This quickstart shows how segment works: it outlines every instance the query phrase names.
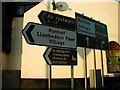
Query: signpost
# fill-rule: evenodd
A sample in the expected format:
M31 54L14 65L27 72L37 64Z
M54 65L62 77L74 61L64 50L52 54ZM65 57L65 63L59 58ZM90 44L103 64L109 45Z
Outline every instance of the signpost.
M43 56L44 56L45 60L46 60L47 64L51 66L52 65L70 65L71 67L71 89L75 88L74 87L74 65L77 65L77 51L74 49L68 49L54 48L47 48L47 49Z
M74 19L70 17L65 16L53 13L46 11L41 11L39 15L38 16L38 17L40 20L42 24L48 25L56 27L64 28L71 31L74 31L74 33L68 34L68 35L72 36L74 35L71 35L75 33L75 19ZM73 73L74 75L73 71L73 68L75 67L71 66L71 88L75 87L74 86ZM70 63L69 64L73 65L71 64L75 64L72 62ZM73 42L76 44L78 42ZM74 40L76 41L76 39ZM73 46L72 48L74 48ZM76 54L77 56L77 53Z
M102 87L104 87L104 70L103 59L103 55L102 50L108 50L108 40L107 27L105 24L99 22L95 22L96 38L96 48L101 50L101 68L102 66L101 71L102 75L101 73L102 81Z
M34 45L38 45L51 46L55 47L70 48L74 48L75 50L76 46L76 33L75 31L71 31L59 28L52 27L39 24L35 23L29 22L23 30L22 32L28 44Z
M108 41L107 26L105 24L101 23L98 21L94 20L91 18L90 18L78 13L75 13L76 21L77 38L77 46L80 47L84 47L85 49L85 54L86 52L86 48L90 48L94 49L94 59L95 75L95 85L96 83L96 60L95 49L100 49L101 51L101 59L102 75L102 85L104 88L104 72L103 61L103 57L102 50L108 50ZM87 88L87 75L85 75L85 88ZM87 73L87 69L86 71L87 67L86 64L87 62L85 62L85 67L86 65L85 69L85 73ZM86 53L85 55L85 61L86 61Z
M70 17L65 16L53 13L47 11L43 11L43 9L38 16L38 17L40 20L42 24L51 25L52 26L56 26L62 28L69 29L73 31L75 31L75 19L74 19Z
M85 70L84 68L85 72L84 70L85 80L85 90L87 90L88 86L87 85L87 51L85 47L84 49L84 53L85 51L84 55L85 57L84 62L84 66Z
M71 50L67 49L55 48L47 48L47 49L43 56L44 56L45 60L46 60L47 64L52 65L77 65L77 51L76 50L72 50L71 48Z
M101 65L102 69L101 67L102 73L101 71L102 75L101 73L102 79L102 87L104 87L104 71L103 58L103 54L101 49Z
M42 24L48 25L56 27L64 28L71 31L75 31L75 19L74 19L70 17L65 16L53 13L46 11L41 11L39 15L38 16L38 17L40 20ZM72 71L73 70L73 66L71 66ZM74 72L71 72L71 76L72 74ZM69 35L73 35L71 34L73 33L69 34ZM75 44L77 43L75 42L74 42ZM74 48L73 46L72 48ZM72 82L73 83L73 79ZM71 85L73 86L73 84ZM76 39L75 40L76 42ZM76 54L77 56L77 53Z
M91 18L89 18L77 13L75 13L76 20L76 24L77 36L77 46L80 47L84 47L85 56L84 65L84 71L85 75L84 73L85 77L85 90L87 90L87 86L88 88L87 83L87 61L86 48L95 48L95 32L94 23L89 19Z
M103 57L102 50L107 50L108 48L108 43L107 26L104 24L90 18L78 13L75 13L76 20L70 17L65 16L53 13L46 11L41 11L38 17L40 20L42 24L35 23L31 22L30 21L22 31L23 34L27 43L32 45L36 45L49 46L43 55L47 63L50 67L49 66L50 72L49 70L50 75L48 87L51 88L51 83L50 85L51 79L51 75L52 77L51 70L51 65L71 65L71 88L74 88L74 65L77 65L77 52L76 50L77 46L80 47L84 47L85 53L85 59L84 63L85 69L85 90L87 90L87 55L86 48L90 48L94 49L94 53L95 77L95 84L96 82L96 58L95 49L99 49L101 50L102 76L102 84L104 87L104 82L103 78L104 74L103 61Z
M76 42L77 44L76 39L75 23L75 19L61 15L53 13L46 11L41 11L38 17L43 25L35 23L29 22L23 30L22 32L25 38L27 43L33 45L42 45L46 46L57 47L57 49L55 48L48 48L45 53L44 56L45 59L48 64L49 64L50 68L50 75L49 75L50 77L48 81L49 81L49 88L51 88L51 65L71 65L71 70L72 70L71 74L72 80L72 87L74 87L73 74L73 65L77 65L77 51L75 50L77 47ZM68 48L66 49L58 49L60 48ZM62 52L57 52L60 51Z

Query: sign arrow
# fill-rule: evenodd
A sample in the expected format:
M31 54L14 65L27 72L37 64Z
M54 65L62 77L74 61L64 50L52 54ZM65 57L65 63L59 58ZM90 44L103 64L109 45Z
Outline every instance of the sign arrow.
M31 33L33 30L35 26L32 22L29 22L22 31L23 37L24 35L26 42L27 40L27 43L31 44L35 42L31 34Z
M35 25L31 25L26 32L26 34L28 37L30 41L30 42L34 42L34 40L31 35L32 30L34 29Z
M52 48L47 48L47 49L44 54L43 56L45 59L47 63L47 64L52 65L77 65L77 51L75 50L64 49Z
M45 18L47 14L46 12L42 11L41 12L38 16L42 24L43 23L47 23L45 19Z
M77 58L72 55L72 60L75 61L76 61Z
M105 44L105 41L102 41L101 44L101 49L103 49L103 45Z
M47 48L47 49L43 56L44 56L45 60L46 60L47 64L51 65L52 63L49 57L50 53L52 49L53 48Z
M90 38L86 37L87 45L88 48L89 46L89 39Z

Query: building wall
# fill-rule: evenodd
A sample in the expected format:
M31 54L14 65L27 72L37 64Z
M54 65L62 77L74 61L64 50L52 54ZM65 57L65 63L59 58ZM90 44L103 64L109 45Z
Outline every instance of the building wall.
M0 58L1 56L0 60L2 64L1 65L3 70L20 70L21 56L22 40L21 38L22 34L21 36L21 31L23 26L23 22L22 19L24 12L25 12L40 2L2 2L0 4L1 10L0 10L1 15L0 19L1 21L0 28L1 28L0 32L1 30L0 37L1 35L0 42L2 46L0 48L1 52L0 50Z
M17 18L13 18L12 26L12 30L11 43L11 52L8 56L8 70L21 70L21 61L22 47L22 33L21 33L23 26L23 18L21 17L15 17Z
M120 1L118 4L118 37L119 39L118 40L120 45Z

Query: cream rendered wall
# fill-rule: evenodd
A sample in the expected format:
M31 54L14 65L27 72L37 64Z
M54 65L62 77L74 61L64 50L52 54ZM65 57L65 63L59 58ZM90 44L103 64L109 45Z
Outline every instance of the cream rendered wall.
M120 46L120 1L118 4L118 42Z
M108 25L108 32L110 40L113 40L118 41L117 35L118 29L117 18L118 20L117 13L117 4L114 2L76 2L68 2L69 8L71 8L71 10L69 10L62 12L55 10L57 11L53 11L52 8L49 7L50 11L56 13L71 17L75 18L75 12L83 13L87 16L92 17L95 19L100 21L103 22ZM43 46L30 45L26 43L26 42L23 36L22 39L22 52L23 50L22 54L21 73L21 78L47 78L48 76L48 66L45 61L43 57L43 55L47 47ZM48 10L48 3L44 0L44 1L34 7L24 14L23 28L29 22L33 22L40 23L40 22L37 16L41 11L42 10ZM84 52L83 48L79 48L78 46L77 50L78 64L77 66L74 66L74 77L77 78L83 78L84 76L84 67L83 63L84 59ZM70 66L52 66L52 78L70 78L71 76L71 70ZM88 75L89 78L89 70L94 69L94 63L93 50L91 49L87 49L87 53ZM100 50L96 50L96 56L97 62L96 60L97 65L97 69L101 69L101 59ZM105 52L103 52L104 58L104 72L106 76L107 74L106 57ZM66 2L68 1L66 0L61 0Z

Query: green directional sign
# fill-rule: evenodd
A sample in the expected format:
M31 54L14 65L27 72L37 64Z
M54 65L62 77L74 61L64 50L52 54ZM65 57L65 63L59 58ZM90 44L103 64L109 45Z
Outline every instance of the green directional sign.
M116 63L120 64L120 57L118 57L118 62Z
M112 58L107 58L107 64L112 64Z

